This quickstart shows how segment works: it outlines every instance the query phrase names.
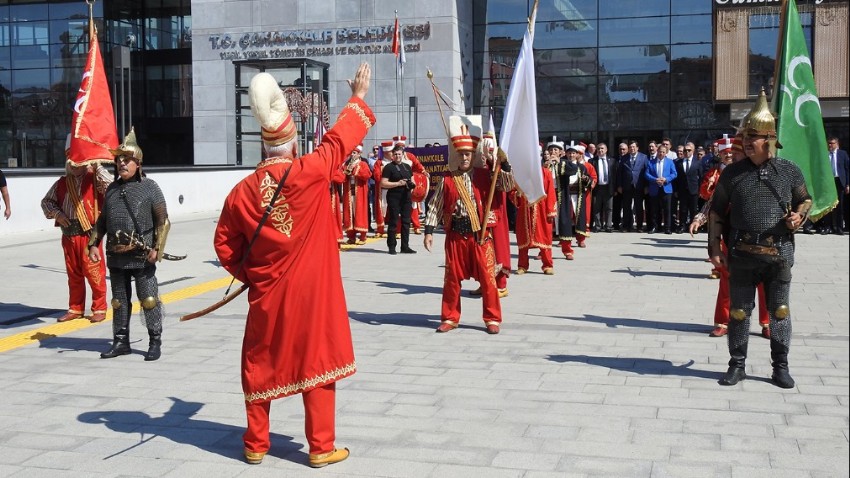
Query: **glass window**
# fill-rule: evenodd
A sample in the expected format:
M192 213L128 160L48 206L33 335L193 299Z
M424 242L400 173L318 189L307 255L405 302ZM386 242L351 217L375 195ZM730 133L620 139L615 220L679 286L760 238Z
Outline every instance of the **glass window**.
M11 44L10 35L11 28L10 24L6 23L0 23L0 47L7 46Z
M10 59L11 51L9 47L4 46L0 46L0 71L7 70L11 69L11 64Z
M88 10L88 6L83 2L73 2L69 3L49 3L49 18L53 20L62 19L76 19L87 20L89 15ZM93 2L93 17L102 17L103 13L103 1Z
M597 76L561 77L544 77L538 76L536 80L536 88L538 105L561 105L570 104L570 108L575 103L597 103Z
M527 18L530 13L530 7L527 1L517 0L476 0L473 5L473 12L474 24L513 22Z
M9 8L8 5L0 5L0 22L8 22L10 18Z
M184 25L184 17L178 16L161 18L148 18L146 21L146 49L173 49L186 47L187 32L189 38L191 38L189 30Z
M666 102L652 102L654 103L599 104L599 130L641 130L645 129L662 130L669 128L670 118L670 105Z
M150 117L166 118L191 116L192 78L190 65L166 65L164 66L151 66L146 69L147 105Z
M688 16L675 16L671 17L671 35L673 44L682 43L708 43L712 42L712 19L711 15L692 15Z
M712 5L714 2L703 0L671 0L671 13L674 15L710 14L712 13Z
M671 104L672 110L673 122L672 127L677 128L706 128L727 126L729 123L720 124L721 119L715 112L712 100L695 100L686 102L674 102Z
M69 45L65 44L55 44L49 45L50 57L50 63L52 67L76 67L80 69L85 66L85 62L87 58L87 51L88 43L84 45L78 44L73 46L74 50L69 51Z
M527 24L525 23L514 23L506 24L491 25L486 25L486 34L487 42L491 45L510 42L516 42L516 49L520 45L525 33Z
M597 44L597 35L598 25L596 20L563 20L565 21L553 22L537 23L535 31L533 48L538 49L573 48L595 47Z
M26 45L24 46L17 46L12 48L11 66L15 69L36 68L45 68L49 67L49 45Z
M615 75L599 77L599 97L601 102L610 103L637 102L641 103L663 101L670 101L670 82L668 73L657 73L655 74L633 75Z
M40 20L46 20L49 18L48 11L48 6L46 2L41 4L31 4L11 5L9 8L10 21L17 22L28 22Z
M675 45L671 47L672 59L671 63L672 79L672 94L674 98L687 99L711 99L713 94L712 57L712 44L695 44L693 45Z
M669 47L665 45L640 46L609 48L599 48L599 67L600 73L615 74L646 73L669 72L670 64L670 58Z
M22 70L12 70L12 91L13 95L25 95L36 92L44 92L49 91L50 81L50 73L48 69L24 69Z
M11 72L0 69L0 111L8 111L10 107L10 98L12 86L11 83ZM8 119L8 115L4 117L0 116L0 122L4 122ZM0 48L0 55L2 55L2 48ZM2 159L1 155L0 159Z
M670 14L670 0L644 0L640 1L628 0L606 0L600 2L599 18L629 18L659 16L665 16Z
M545 0L540 2L538 8L537 21L547 21L578 20L593 19L597 18L597 0Z
M31 22L11 24L11 45L38 45L47 44L49 41L48 26L48 22Z
M633 18L614 20L600 20L599 25L600 33L599 46L620 46L640 44L670 44L670 22L669 17L652 17L650 18Z
M748 94L752 96L757 95L762 87L766 88L769 96L775 66L776 48L779 32L779 13L775 14L754 14L749 16L749 47L750 51L749 64L749 87ZM809 12L800 12L800 20L807 45L809 57L812 58L812 20L813 14Z
M50 43L55 43L68 44L73 48L85 50L88 48L88 19L61 19L50 21Z
M565 108L564 105L539 105L537 110L538 114L538 129L541 136L563 135L565 131L583 131L591 127L597 123L597 104L572 104Z
M583 49L575 49L543 50L534 52L535 62L535 73L539 76L557 77L562 76L574 76L595 75L597 71L597 59L596 55L597 49L593 48L587 48Z
M82 68L76 67L70 68L51 68L51 90L54 91L71 93L73 97L72 101L74 100L81 84L83 71Z

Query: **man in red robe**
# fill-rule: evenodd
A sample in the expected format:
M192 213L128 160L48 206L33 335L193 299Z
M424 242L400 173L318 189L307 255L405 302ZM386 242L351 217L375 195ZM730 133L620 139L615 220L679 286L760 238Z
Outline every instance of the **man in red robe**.
M598 179L596 169L589 161L585 154L579 156L578 162L584 165L588 174L590 182L584 192L584 205L586 230L587 234L583 235L579 233L576 237L578 246L582 248L586 247L586 240L589 236L589 232L592 216L592 194L593 190L596 186ZM584 146L587 147L584 143L579 143Z
M542 262L542 270L545 275L554 275L554 265L552 251L552 242L553 226L558 214L557 205L557 194L555 190L554 181L548 168L545 164L542 168L545 197L533 204L529 204L527 199L518 188L511 192L511 198L517 209L515 233L518 249L518 263L517 274L525 274L529 268L529 249L535 248L540 250L539 256Z
M430 252L433 245L433 232L441 221L446 232L445 247L446 258L441 310L441 325L435 330L441 334L457 328L460 318L460 293L462 280L471 278L480 282L484 322L488 334L499 334L502 320L500 300L495 279L495 253L489 228L483 242L479 242L482 227L495 224L495 214L484 214L491 180L490 168L472 168L472 162L480 136L470 132L469 127L464 120L451 117L452 123L461 123L452 129L450 156L448 168L450 173L437 187L428 205L425 228L424 247ZM499 177L503 190L513 188L506 156L502 155L505 161Z
M97 162L90 162L86 164L73 164L70 159L66 163L66 173L53 184L41 201L41 207L46 218L53 219L62 232L61 242L64 254L69 290L69 304L67 312L57 320L61 322L84 317L87 281L92 292L91 313L90 322L100 322L106 319L106 262L91 262L88 257L88 244L89 234L97 220L103 207L105 190L113 181L113 176ZM69 134L66 141L66 155L70 152L71 138ZM99 251L103 254L102 244Z
M358 145L356 149L352 152L348 159L341 167L345 177L343 184L342 194L343 230L347 233L347 244L365 244L366 237L369 226L368 207L369 179L373 176L366 161L361 159L362 145Z
M349 80L353 94L341 111L336 123L324 136L320 146L312 153L298 157L297 131L277 81L267 72L253 77L249 90L252 110L262 128L262 138L268 159L259 163L254 173L237 184L227 197L215 232L214 245L222 266L248 287L249 308L242 350L242 380L248 423L244 438L246 462L259 464L270 447L269 414L271 400L301 393L305 410L305 432L309 446L309 466L320 467L347 459L349 450L335 448L335 382L356 372L356 368L340 269L340 263L328 191L332 175L363 139L376 118L364 100L369 88L371 69L365 62L358 69L354 80ZM281 181L285 183L272 205L272 199ZM266 223L259 227L267 207L269 211ZM256 231L260 232L249 248Z

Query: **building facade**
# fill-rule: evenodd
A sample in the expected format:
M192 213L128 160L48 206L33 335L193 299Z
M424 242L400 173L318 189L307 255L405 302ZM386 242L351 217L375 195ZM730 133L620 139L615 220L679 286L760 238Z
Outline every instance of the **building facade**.
M167 0L99 0L93 5L120 135L134 124L148 165L250 165L261 159L258 129L247 103L247 84L254 73L267 70L277 78L293 106L304 150L309 150L349 96L347 81L361 61L372 63L374 81L369 100L379 121L367 139L368 146L402 133L418 145L447 141L441 117L454 113L493 114L496 127L500 125L512 73L533 0ZM617 142L635 138L642 144L668 136L675 142L705 143L733 130L763 85L770 89L778 31L780 0L540 0L534 43L540 136L556 135L569 140ZM36 168L59 167L64 163L63 148L88 46L87 29L88 7L84 1L0 0L0 167ZM837 135L848 144L848 0L797 0L812 59L827 135ZM402 34L400 54L393 53L392 40L396 11Z

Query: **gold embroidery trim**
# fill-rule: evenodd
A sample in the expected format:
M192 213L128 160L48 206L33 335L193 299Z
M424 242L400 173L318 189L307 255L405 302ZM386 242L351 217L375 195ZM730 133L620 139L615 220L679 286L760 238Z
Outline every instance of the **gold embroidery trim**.
M344 107L338 118L338 121L345 117L346 109L351 109L356 113L367 128L372 128L373 124L368 117L366 113L360 105L355 103L347 103Z
M293 161L289 158L277 157L272 157L260 162L257 166L255 170L259 170L270 166L275 164L290 163Z
M293 219L289 212L290 207L286 200L285 195L281 192L276 202L269 215L269 221L275 229L290 238L293 224ZM260 184L261 208L266 208L270 203L278 184L267 172Z
M356 371L356 361L352 363L324 373L314 377L290 384L278 386L268 390L245 394L245 401L252 402L260 400L268 400L279 397L291 395L314 387L323 383L328 383L349 375Z

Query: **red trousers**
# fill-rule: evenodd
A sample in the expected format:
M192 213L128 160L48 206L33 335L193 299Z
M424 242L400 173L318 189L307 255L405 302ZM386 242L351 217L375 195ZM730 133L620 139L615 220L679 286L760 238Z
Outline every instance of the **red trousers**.
M560 243L561 249L563 254L574 253L574 249L573 249L571 244L571 240L561 240Z
M461 312L461 306L460 293L462 280L473 278L480 282L483 310L483 320L487 323L501 323L502 319L500 302L494 276L495 256L492 240L488 238L482 246L477 243L475 234L464 235L451 231L446 234L445 249L446 259L441 312L441 322L459 323Z
M305 415L305 433L311 454L319 454L333 451L335 439L335 382L302 393ZM247 422L247 429L243 436L244 445L247 450L260 453L267 452L271 447L270 438L269 423L270 401L255 403L246 402Z
M717 268L719 275L719 288L716 303L714 321L716 325L728 325L730 318L730 303L729 280L729 273L727 268ZM767 310L765 293L763 284L759 283L757 287L758 299L759 321L763 328L769 326L769 315Z
M86 292L86 280L92 291L91 311L106 313L107 309L106 298L106 267L104 259L95 264L88 259L88 236L84 235L67 236L63 234L61 242L64 254L69 290L69 302L68 311L72 313L83 314L85 310ZM101 243L100 250L101 257L103 257L103 247Z
M551 247L546 249L540 249L538 257L541 259L543 268L550 268L554 266ZM527 270L529 269L529 248L520 248L518 251L518 267Z

